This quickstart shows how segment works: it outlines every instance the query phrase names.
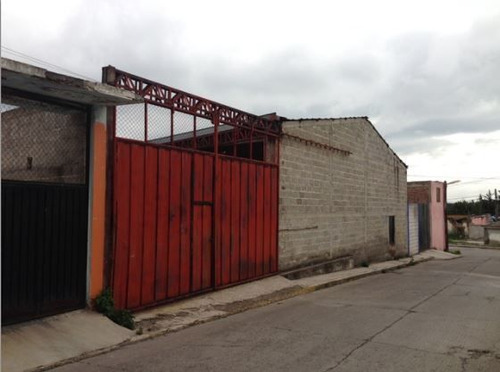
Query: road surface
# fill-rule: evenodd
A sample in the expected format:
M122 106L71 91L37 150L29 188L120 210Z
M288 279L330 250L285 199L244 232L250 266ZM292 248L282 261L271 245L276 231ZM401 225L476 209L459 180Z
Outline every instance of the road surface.
M481 249L461 248L463 255L460 259L445 261L432 261L384 274L380 274L294 298L150 340L123 347L115 351L54 369L58 372L81 371L333 371L337 372L354 371L445 371L500 372L500 251Z

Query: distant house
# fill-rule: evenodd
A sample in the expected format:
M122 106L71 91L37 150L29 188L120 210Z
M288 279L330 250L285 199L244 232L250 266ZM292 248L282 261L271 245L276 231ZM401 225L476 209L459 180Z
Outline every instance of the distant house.
M491 224L491 214L484 214L482 215L476 215L470 216L469 221L469 231L468 238L476 240L487 240L486 234L485 227Z
M491 216L488 212L488 214L476 215L471 216L470 218L470 222L472 225L481 226L485 226L490 224L491 222Z
M429 249L447 250L446 200L446 183L435 181L420 181L418 182L408 182L408 202L410 210L417 210L418 218L418 230L416 233L418 236L418 251ZM415 230L410 230L410 240L415 237Z

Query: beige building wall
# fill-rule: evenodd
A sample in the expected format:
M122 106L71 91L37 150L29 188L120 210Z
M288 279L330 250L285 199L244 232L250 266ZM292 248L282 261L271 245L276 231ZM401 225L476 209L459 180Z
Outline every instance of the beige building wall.
M395 154L366 118L316 120L284 121L280 152L279 246L280 269L283 270L352 254L356 263L379 261L407 255L407 177L406 166ZM352 152L347 156L340 153L292 138L287 134ZM394 215L395 229L394 244L389 244L389 217Z

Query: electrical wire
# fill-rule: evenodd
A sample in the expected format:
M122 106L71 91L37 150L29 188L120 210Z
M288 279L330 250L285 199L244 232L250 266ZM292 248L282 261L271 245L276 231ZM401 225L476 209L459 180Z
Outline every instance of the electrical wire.
M1 46L2 51L6 52L15 56L24 58L47 67L52 68L58 69L74 76L95 82L97 82L97 80L87 76L72 71L60 66L29 55L12 49L5 46Z
M500 177L472 177L456 175L453 176L447 175L446 178L460 179L460 178L464 179L479 180L500 180ZM408 177L415 177L434 178L441 178L444 176L426 175L421 175L409 174Z

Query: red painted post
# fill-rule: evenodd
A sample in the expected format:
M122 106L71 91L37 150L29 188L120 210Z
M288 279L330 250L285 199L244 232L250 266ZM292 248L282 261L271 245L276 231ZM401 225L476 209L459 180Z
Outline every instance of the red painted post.
M197 127L197 118L194 114L193 119L193 145L192 145L195 150L197 147L196 131Z
M171 131L170 132L170 143L173 147L174 137L174 112L173 107L170 112L171 113L170 120Z
M220 200L218 191L220 187L220 167L218 143L219 112L217 111L213 113L212 121L214 128L214 138L213 142L214 146L214 155L213 178L213 189L212 224L213 240L212 253L212 262L211 266L212 274L212 288L215 288L218 282L218 279L221 273L216 271L216 262L220 262L221 258L220 256L221 252L220 236L219 233L220 216L218 216L219 206Z

